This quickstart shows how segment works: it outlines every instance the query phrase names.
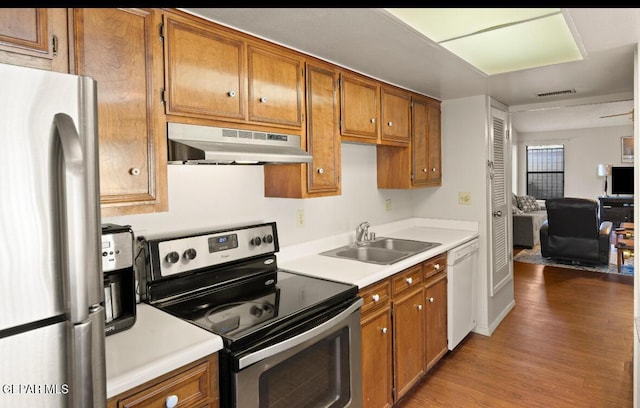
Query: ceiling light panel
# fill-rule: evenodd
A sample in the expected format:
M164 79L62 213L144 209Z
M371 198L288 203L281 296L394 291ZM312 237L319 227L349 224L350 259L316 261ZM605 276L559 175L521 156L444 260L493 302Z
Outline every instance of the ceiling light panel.
M473 9L406 9L386 9L393 15L488 75L496 74L583 59L580 52L561 12L558 8L520 9L477 8Z

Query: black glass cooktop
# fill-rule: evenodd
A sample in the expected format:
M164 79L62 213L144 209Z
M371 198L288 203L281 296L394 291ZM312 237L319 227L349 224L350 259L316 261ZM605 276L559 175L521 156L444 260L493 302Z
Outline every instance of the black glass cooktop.
M357 297L357 286L298 274L279 269L270 273L255 275L194 296L185 296L182 300L160 303L155 306L221 336L226 344L258 336L264 337L266 332L281 330L284 325L321 313L325 310L350 299Z

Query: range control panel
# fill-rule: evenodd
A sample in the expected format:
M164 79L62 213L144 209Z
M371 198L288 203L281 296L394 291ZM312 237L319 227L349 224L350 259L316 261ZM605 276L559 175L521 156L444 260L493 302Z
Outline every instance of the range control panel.
M195 270L253 257L278 252L277 234L275 223L269 223L228 230L207 232L163 239L149 240L153 268L152 279L156 279Z

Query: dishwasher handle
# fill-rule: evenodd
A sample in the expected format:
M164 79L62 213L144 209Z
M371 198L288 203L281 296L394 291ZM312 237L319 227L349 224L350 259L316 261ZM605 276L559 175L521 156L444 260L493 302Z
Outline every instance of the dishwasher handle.
M477 239L474 240L463 245L450 251L448 257L449 261L449 265L453 265L460 262L464 260L475 253L477 253L479 249L479 243Z

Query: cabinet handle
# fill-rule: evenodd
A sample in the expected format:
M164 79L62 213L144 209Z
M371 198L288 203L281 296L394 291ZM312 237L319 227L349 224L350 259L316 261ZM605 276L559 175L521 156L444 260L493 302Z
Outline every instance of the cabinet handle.
M407 284L411 285L413 281L411 277L407 278L406 279Z
M434 168L436 167L432 168L432 172L436 172L436 168Z
M234 97L236 96L236 92L232 90L227 93L229 97Z
M433 303L434 302L434 298L432 297L431 297L428 299L430 303Z
M267 98L263 96L264 97L262 97L258 100L262 103L263 103L267 102Z
M393 126L393 125L392 121L389 121L388 124L389 127Z
M386 334L388 330L386 327L385 327L381 328L381 330L382 334Z
M417 308L420 312L423 308L423 307L420 303L418 306L417 304Z
M178 402L179 399L177 395L171 395L166 398L165 403L166 408L173 408L177 406Z
M373 302L378 302L380 300L380 296L378 294L374 294L372 297Z
M377 122L376 121L376 119L375 118L371 118L370 122L373 123Z
M440 269L440 265L441 264L437 263L435 264L434 265L434 270L438 271Z
M324 173L324 169L322 168L318 168L317 171L317 173L322 174Z
M426 168L423 168L422 170L425 174L428 170Z
M140 169L136 168L131 168L129 171L130 174L134 176L136 176L140 175Z

